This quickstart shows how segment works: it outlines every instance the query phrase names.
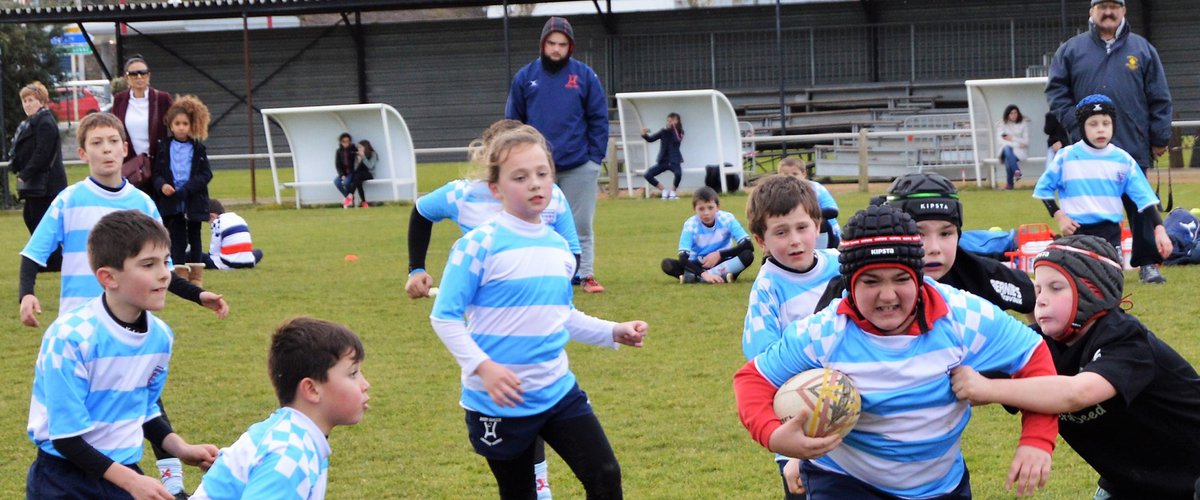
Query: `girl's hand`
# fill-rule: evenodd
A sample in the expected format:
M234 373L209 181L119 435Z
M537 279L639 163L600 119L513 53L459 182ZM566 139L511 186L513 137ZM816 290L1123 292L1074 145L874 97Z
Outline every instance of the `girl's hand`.
M477 367L475 371L483 380L485 388L493 402L502 407L514 407L518 404L523 403L523 398L519 395L524 391L520 388L521 383L518 377L509 369L491 360L486 360Z
M618 343L634 347L642 347L645 335L648 329L648 325L645 321L637 320L616 324L613 329L613 340Z
M164 184L161 191L166 196L172 196L176 191L172 184Z
M648 128L642 128L641 131L642 135L648 135L650 131Z
M769 439L769 450L791 457L803 459L813 459L823 456L841 444L843 438L837 433L822 437L809 437L803 433L803 423L812 412L806 408L800 411L794 418L790 419L772 433Z

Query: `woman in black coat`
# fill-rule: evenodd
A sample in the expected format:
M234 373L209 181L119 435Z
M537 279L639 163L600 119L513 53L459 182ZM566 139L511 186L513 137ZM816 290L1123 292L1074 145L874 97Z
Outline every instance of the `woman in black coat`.
M25 224L31 235L54 199L67 185L67 178L61 155L61 141L56 120L46 105L49 101L49 91L41 84L36 82L22 88L20 92L23 107L28 118L19 125L13 140L11 169L17 176L17 195L25 201L23 212ZM57 271L61 268L61 251L57 251L48 259L46 270Z

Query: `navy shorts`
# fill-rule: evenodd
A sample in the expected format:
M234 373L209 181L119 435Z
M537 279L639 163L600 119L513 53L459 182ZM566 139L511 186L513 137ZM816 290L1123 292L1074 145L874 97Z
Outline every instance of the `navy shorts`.
M850 498L865 500L899 500L898 496L892 495L856 478L843 474L822 469L804 460L801 464L801 478L807 490L807 496L809 500L838 500ZM930 498L929 500L967 500L972 498L968 471L964 470L964 475L955 489L946 494Z
M495 417L467 409L465 419L469 439L476 452L486 458L496 460L510 460L515 458L532 445L547 422L559 420L565 420L592 414L592 408L586 394L575 384L562 399L547 411L526 417Z
M26 486L26 499L71 499L80 498L133 499L129 493L105 479L88 477L83 470L68 460L50 455L39 448L37 457L28 470ZM137 464L125 465L140 475L143 473Z

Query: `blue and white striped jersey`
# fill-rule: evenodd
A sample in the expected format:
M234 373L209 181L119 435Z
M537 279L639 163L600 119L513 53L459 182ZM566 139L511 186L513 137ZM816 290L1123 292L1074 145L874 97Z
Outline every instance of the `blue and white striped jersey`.
M1041 341L1036 333L986 300L925 278L945 300L948 313L936 320L925 334L884 336L865 333L849 317L836 313L840 298L814 315L789 325L782 338L754 359L757 370L777 387L799 372L827 366L847 374L862 395L862 412L858 423L840 445L825 456L810 461L816 466L860 479L888 493L904 498L924 498L949 493L959 484L966 470L961 450L961 435L970 417L970 404L956 398L951 388L949 370L963 364L980 371L1001 371L1011 374L1024 367Z
M159 211L151 198L127 182L116 192L109 191L96 184L90 177L68 187L55 198L22 251L22 255L42 266L61 243L63 250L59 311L61 315L102 294L103 290L90 267L87 254L87 240L91 230L101 218L111 212L132 209L146 214L161 222Z
M148 331L144 333L133 332L119 325L105 309L101 298L96 298L78 308L60 316L45 332L37 359L27 429L29 437L42 451L61 458L51 440L80 436L90 445L117 463L134 464L141 460L143 445L142 425L160 414L158 403L167 377L174 335L165 323L146 312Z
M813 314L817 303L830 280L839 274L838 251L824 249L815 251L814 257L815 263L812 269L803 273L796 273L784 269L770 259L763 263L751 289L745 320L742 343L744 354L748 360L761 353L771 344L778 341L789 324Z
M683 225L679 241L679 251L685 251L690 253L693 260L698 260L708 254L719 251L736 244L744 239L750 238L748 234L734 215L726 211L719 210L712 227L705 226L697 215L690 216Z
M1140 211L1159 202L1143 172L1134 159L1125 151L1111 144L1102 149L1095 149L1081 141L1061 149L1035 184L1033 197L1045 200L1052 200L1057 192L1059 206L1067 215L1080 224L1093 224L1101 222L1121 223L1125 216L1121 195L1128 195Z
M251 426L234 444L221 450L216 461L204 476L201 485L191 497L196 500L273 498L277 499L318 500L325 497L330 450L326 437L310 418L289 406L278 409L268 418Z
M421 197L416 202L416 208L421 215L432 222L450 219L457 223L464 234L492 218L502 210L501 204L492 194L486 182L481 180L456 180L448 183L440 188ZM555 183L547 206L541 215L543 222L552 228L566 240L572 253L577 254L581 252L576 226L567 200L560 188Z
M502 211L498 216L469 232L455 243L444 270L441 286L430 316L435 330L459 363L462 370L462 406L491 416L506 417L528 416L546 411L559 401L575 383L575 375L570 372L564 345L571 339L602 346L617 347L612 338L612 323L589 317L573 308L570 279L574 274L575 260L562 237L543 224L530 224ZM479 376L474 373L479 364L489 359L512 370L521 381L523 402L514 407L500 407L490 399Z

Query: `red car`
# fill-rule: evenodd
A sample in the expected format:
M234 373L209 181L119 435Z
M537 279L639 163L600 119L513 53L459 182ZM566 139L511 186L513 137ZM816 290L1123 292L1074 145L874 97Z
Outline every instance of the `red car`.
M57 101L53 101L48 104L49 109L53 112L58 121L77 121L87 115L101 111L101 104L94 94L88 89L84 87L56 87ZM76 103L78 107L76 112Z

